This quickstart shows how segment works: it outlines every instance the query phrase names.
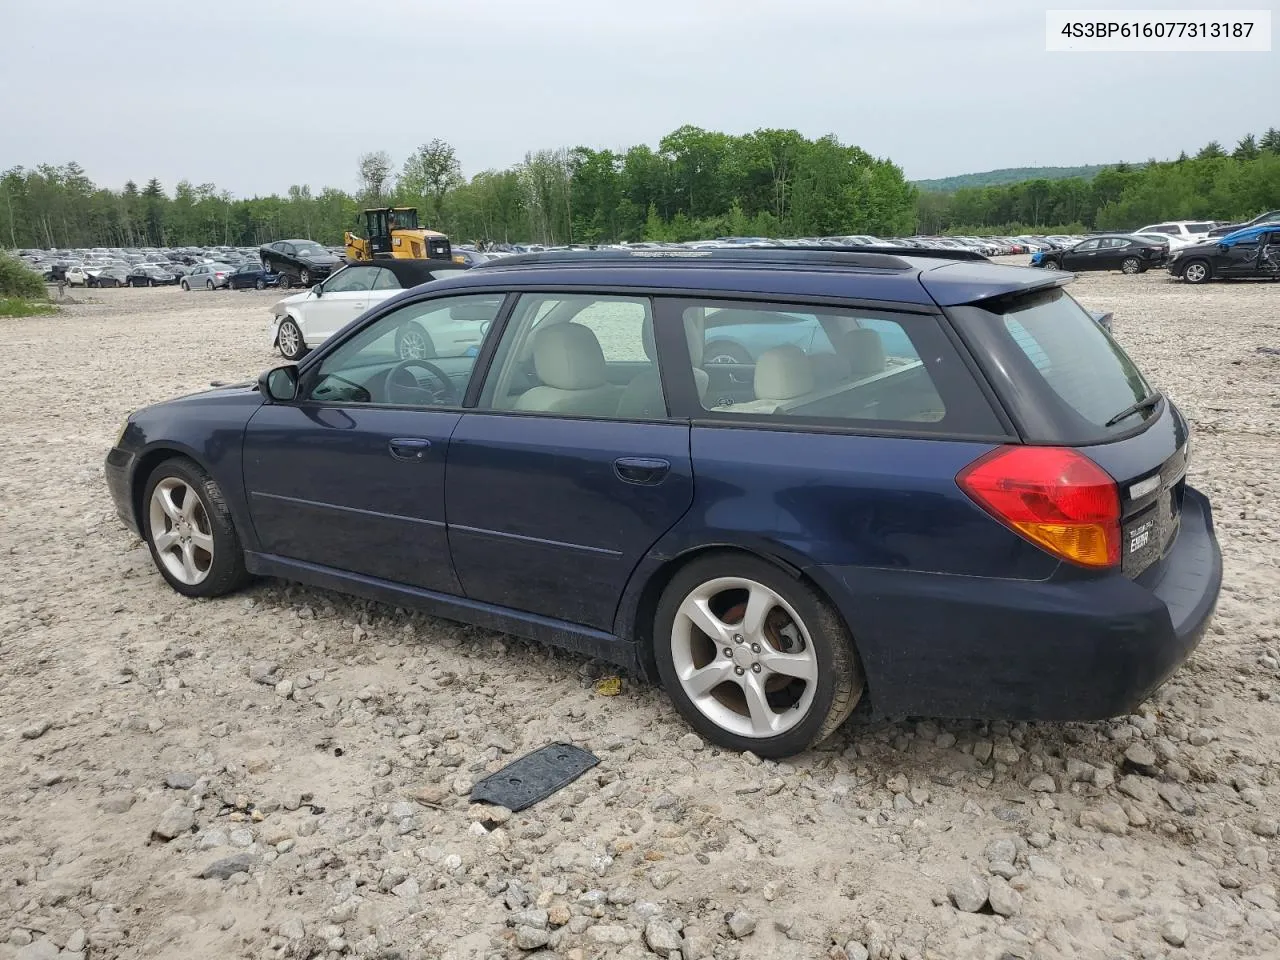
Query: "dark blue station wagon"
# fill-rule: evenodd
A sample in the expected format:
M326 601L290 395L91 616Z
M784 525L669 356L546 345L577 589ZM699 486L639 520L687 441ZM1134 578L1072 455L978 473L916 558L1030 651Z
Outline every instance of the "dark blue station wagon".
M918 251L790 250L548 254L511 257L410 290L370 310L299 363L265 372L257 383L217 389L136 411L107 459L106 478L121 517L146 540L162 577L187 597L217 597L263 574L415 608L606 658L660 682L689 723L714 743L777 758L803 750L835 731L861 701L875 715L1058 720L1097 719L1130 711L1177 668L1203 636L1221 587L1221 560L1207 499L1187 484L1188 422L1063 288L1070 276ZM405 329L436 327L481 311L489 318L475 356L401 355ZM759 350L709 361L705 347L729 325Z

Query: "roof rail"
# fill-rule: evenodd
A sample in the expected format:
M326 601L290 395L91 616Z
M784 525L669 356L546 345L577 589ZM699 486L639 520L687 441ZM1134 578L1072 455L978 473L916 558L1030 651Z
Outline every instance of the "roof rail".
M877 253L897 257L902 256L960 261L989 261L988 257L978 251L941 248L875 245L843 245L839 246L819 245L810 246L790 246L779 249L860 253Z
M553 251L506 256L492 260L475 268L483 270L519 266L590 264L633 264L659 262L669 265L697 266L711 264L742 266L844 267L896 271L910 270L912 265L899 256L908 252L881 248L783 247L754 247L749 248L697 249L665 248L661 249Z

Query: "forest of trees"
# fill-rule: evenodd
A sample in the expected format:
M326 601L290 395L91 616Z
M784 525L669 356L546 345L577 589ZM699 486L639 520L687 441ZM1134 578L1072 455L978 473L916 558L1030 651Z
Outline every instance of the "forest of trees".
M915 191L897 166L829 136L811 140L792 130L760 130L740 137L685 125L662 139L656 149L641 144L620 152L582 147L529 153L514 169L484 171L466 180L452 146L437 139L425 144L398 165L382 150L365 154L358 161L359 189L353 193L295 185L283 196L236 198L212 184L179 183L170 195L157 179L112 190L94 184L78 164L9 169L0 175L0 246L35 247L255 244L296 235L335 245L366 205L416 205L424 224L443 230L456 239L547 243L694 239L722 235L810 235L857 231L893 234L911 231L915 218Z
M1000 234L1079 232L1089 229L1117 230L1132 229L1157 221L1181 219L1244 220L1266 210L1280 208L1280 130L1272 128L1260 137L1246 135L1229 153L1217 141L1207 144L1192 157L1183 152L1176 160L1107 166L1089 178L1035 179L1007 185L960 189L950 193L920 191L917 202L917 228L921 233Z
M115 190L96 185L77 163L0 172L0 247L254 245L284 237L305 237L337 245L366 205L418 206L422 223L445 231L455 239L545 243L702 239L721 235L786 237L852 234L1003 234L1133 228L1154 221L1173 219L1242 219L1280 206L1280 130L1243 137L1231 152L1216 142L1174 160L1108 166L1090 177L1044 178L943 192L916 189L893 163L827 136L812 141L794 130L759 130L739 137L685 125L662 139L656 149L641 144L620 152L582 147L530 153L512 169L485 171L465 179L453 147L437 139L425 144L398 165L383 151L368 152L357 160L357 191L294 185L282 196L238 198L212 184L178 183L171 193L156 179Z

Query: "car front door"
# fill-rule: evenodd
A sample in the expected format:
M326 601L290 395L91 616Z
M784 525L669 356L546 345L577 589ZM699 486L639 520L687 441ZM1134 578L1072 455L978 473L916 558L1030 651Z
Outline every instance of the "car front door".
M558 294L522 294L505 327L476 409L465 412L454 433L445 482L450 547L461 586L470 599L609 631L628 577L653 544L687 512L693 499L688 422L667 418L657 363L646 351L643 330L652 315L648 298ZM641 399L624 412L619 409L624 392ZM614 374L627 374L626 386Z
M297 402L264 404L250 420L244 436L243 470L253 525L265 554L443 593L460 592L450 559L445 523L445 468L451 435L459 421L473 357L453 362L444 385L439 368L420 361L400 361L395 352L396 331L425 304L402 304L361 327L301 371ZM472 303L476 296L448 297L451 303Z
M1097 260L1099 253L1100 240L1095 238L1081 242L1074 247L1064 252L1062 265L1065 270L1077 270L1082 271L1098 269Z
M307 343L314 345L322 342L344 327L368 308L370 299L370 290L381 268L364 265L351 265L340 271L320 284L320 294L307 301L303 309L305 314L303 328Z

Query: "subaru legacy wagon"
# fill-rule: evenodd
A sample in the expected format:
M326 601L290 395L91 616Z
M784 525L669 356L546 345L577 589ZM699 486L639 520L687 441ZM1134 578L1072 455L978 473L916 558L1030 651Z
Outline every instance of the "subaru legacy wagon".
M1069 274L1003 266L958 251L792 249L517 255L414 288L368 310L300 363L266 371L257 382L220 388L135 411L107 458L106 479L121 518L146 541L162 578L190 598L225 595L256 575L284 578L492 628L615 662L661 684L687 722L715 744L777 758L803 750L832 733L861 702L870 715L1079 721L1127 713L1171 675L1203 637L1221 586L1221 558L1206 497L1187 484L1188 422L1065 288ZM457 312L488 311L480 348L464 356L401 356L402 332ZM762 350L708 360L706 345L729 325Z

